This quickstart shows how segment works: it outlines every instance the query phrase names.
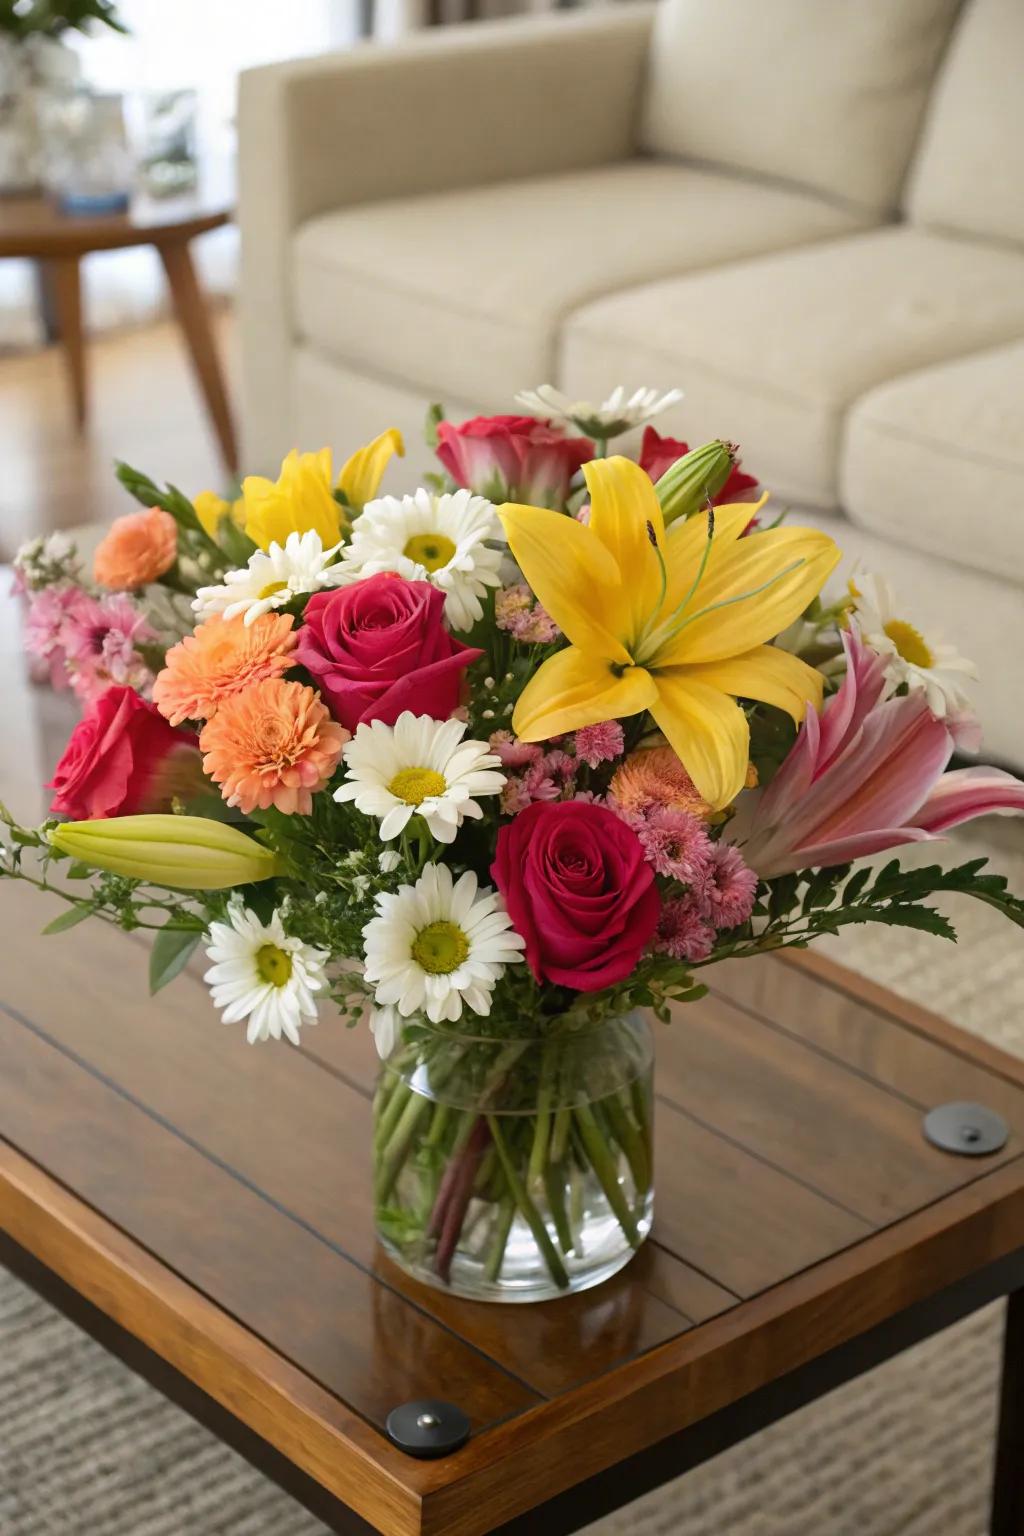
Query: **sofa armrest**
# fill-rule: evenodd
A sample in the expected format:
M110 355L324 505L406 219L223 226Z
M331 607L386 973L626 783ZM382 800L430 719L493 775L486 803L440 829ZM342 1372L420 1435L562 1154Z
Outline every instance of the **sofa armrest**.
M487 22L422 32L394 46L365 45L343 52L243 72L239 96L239 220L242 234L241 315L244 382L244 433L247 468L267 468L289 426L290 409L284 397L292 332L288 291L290 239L301 223L321 212L372 201L581 168L627 158L636 148L640 104L654 5L643 3L585 12Z

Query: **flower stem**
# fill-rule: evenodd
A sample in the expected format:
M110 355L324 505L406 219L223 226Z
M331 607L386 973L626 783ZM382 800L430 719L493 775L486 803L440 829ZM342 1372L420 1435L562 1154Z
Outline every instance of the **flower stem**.
M553 1279L560 1289L568 1288L569 1278L540 1213L530 1197L519 1176L504 1140L497 1116L488 1114L487 1123L510 1190L515 1202L528 1225Z
M516 1210L516 1202L511 1192L506 1192L501 1198L497 1206L492 1234L485 1261L484 1272L485 1281L496 1283L499 1277Z
M606 1140L590 1106L582 1105L573 1110L574 1119L586 1157L593 1167L609 1205L616 1217L631 1247L639 1248L640 1238L635 1219L627 1203L617 1177L613 1159Z

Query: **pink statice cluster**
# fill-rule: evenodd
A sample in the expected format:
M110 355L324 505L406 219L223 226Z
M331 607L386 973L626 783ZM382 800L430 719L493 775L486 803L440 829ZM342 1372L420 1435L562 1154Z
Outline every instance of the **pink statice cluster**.
M622 727L617 721L582 728L573 735L542 743L530 743L519 740L506 730L499 730L490 736L490 749L497 754L506 773L506 782L501 795L501 811L507 815L516 815L535 802L575 799L599 801L599 796L579 789L578 776L582 766L593 768L615 760L623 753L624 741Z
M525 643L550 644L560 637L559 628L535 598L526 583L517 583L500 589L495 596L495 619L498 628L511 634L514 639Z
M31 595L25 630L26 649L43 664L47 678L55 689L69 686L85 704L93 701L112 685L130 686L140 693L147 693L154 677L138 647L158 638L135 602L125 594L110 594L98 599L75 585L56 585L44 587Z

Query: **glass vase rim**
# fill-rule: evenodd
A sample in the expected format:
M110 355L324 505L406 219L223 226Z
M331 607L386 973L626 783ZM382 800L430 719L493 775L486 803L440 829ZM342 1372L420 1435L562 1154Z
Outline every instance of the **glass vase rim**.
M640 1007L635 1006L605 1015L599 1020L564 1029L525 1033L503 1031L495 1034L481 1034L459 1028L457 1022L429 1020L425 1014L415 1014L402 1018L401 1031L396 1042L396 1050L403 1040L407 1026L413 1025L436 1037L467 1045L481 1044L490 1046L511 1045L543 1045L553 1041L565 1041L583 1039L630 1020L650 1027L648 1012ZM552 1020L558 1020L565 1015L552 1015Z

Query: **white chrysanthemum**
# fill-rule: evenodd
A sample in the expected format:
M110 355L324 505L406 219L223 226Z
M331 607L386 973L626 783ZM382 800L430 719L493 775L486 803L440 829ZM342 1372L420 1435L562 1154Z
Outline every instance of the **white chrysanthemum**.
M342 564L331 564L341 546L324 549L319 535L311 530L303 534L292 532L283 547L274 541L267 551L258 550L251 556L246 567L226 572L223 585L199 587L192 607L204 619L219 614L228 619L244 612L246 625L250 625L262 614L285 605L297 595L311 593L349 579L351 574Z
M439 496L422 487L409 497L383 497L368 503L354 525L351 541L343 553L347 567L365 576L391 570L410 580L427 580L446 593L445 614L452 629L466 630L483 615L482 600L488 587L499 587L504 533L492 503L466 489Z
M392 726L377 720L360 725L344 749L347 778L333 794L337 802L353 802L360 812L380 819L380 837L386 842L399 836L413 815L420 815L438 842L451 843L465 818L479 819L483 814L474 797L499 794L505 783L505 774L494 771L501 762L483 741L462 741L467 725L457 720L440 721L405 710Z
M266 925L238 900L229 903L227 923L212 922L206 952L213 964L203 977L210 986L214 1005L222 1011L223 1023L233 1024L248 1017L247 1038L250 1043L284 1036L298 1046L300 1025L317 1023L316 993L326 988L326 953L286 934L280 915L276 910Z
M366 981L375 987L375 1002L379 1008L394 1006L404 1018L421 1011L434 1023L460 1019L464 1004L481 1016L490 1013L492 990L507 964L520 960L525 941L515 932L498 893L488 887L478 893L476 874L468 870L453 884L451 872L446 865L429 864L414 886L401 885L396 893L381 893L376 897L377 914L363 929Z
M586 435L606 441L651 419L683 399L683 392L677 389L661 392L655 389L641 387L628 397L623 386L617 386L609 397L599 405L586 401L574 401L551 385L545 384L534 390L521 391L515 395L516 402L535 415L573 425Z
M936 636L926 637L909 621L898 615L890 586L883 578L870 575L857 575L854 586L855 596L851 611L865 644L885 659L886 679L890 692L905 684L912 690L924 690L930 710L940 719L970 709L970 699L964 685L966 681L977 677L976 667L952 646L940 643Z

